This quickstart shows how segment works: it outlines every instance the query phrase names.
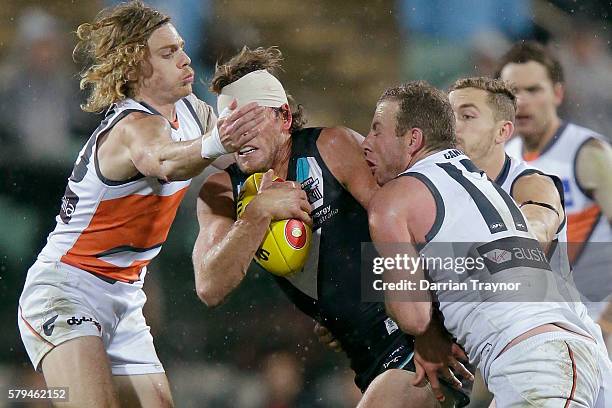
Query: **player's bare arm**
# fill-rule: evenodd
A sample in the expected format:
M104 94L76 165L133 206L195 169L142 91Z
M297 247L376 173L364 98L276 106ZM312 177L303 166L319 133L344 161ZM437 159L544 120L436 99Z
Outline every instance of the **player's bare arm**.
M559 193L551 178L545 175L535 173L523 176L516 180L512 190L512 196L519 205L529 224L530 228L540 243L547 247L554 237L564 219L564 212Z
M413 245L417 242L425 242L425 236L434 224L436 209L435 200L426 186L414 177L400 177L388 183L374 195L369 213L370 232L380 255L384 257L394 257L400 249L409 256L418 257L418 252ZM415 335L415 365L417 369L413 385L425 385L425 376L429 380L434 394L438 400L445 400L438 376L445 378L452 384L459 387L461 383L447 367L451 366L465 378L472 380L472 375L453 355L453 343L438 319L432 315L431 297L429 291L411 290L402 292L400 301L393 301L391 297L385 295L387 311L403 331ZM407 279L417 282L426 279L422 269L418 268L412 276L401 272L395 277L393 272L385 274L385 281ZM383 243L401 243L401 248L391 248ZM404 192L411 191L409 198Z
M202 186L197 205L197 212L200 229L193 251L193 261L197 294L201 300L209 306L215 306L221 303L242 281L253 258L263 239L271 221L294 218L310 223L309 213L311 209L304 192L293 182L272 182L272 172L268 172L264 176L259 194L249 203L240 219L236 220L235 210L230 177L226 172L211 175Z
M577 156L576 173L578 180L585 190L591 191L595 200L608 220L612 223L612 174L609 169L612 168L612 147L608 144L599 140L593 139L585 144L579 152Z
M370 233L373 241L380 256L393 258L402 251L402 256L405 252L410 257L419 257L418 252L413 245L417 242L424 242L424 236L434 223L436 208L434 198L424 184L415 178L411 177L400 177L389 182L376 193L372 199L368 213ZM395 301L389 296L385 296L387 312L404 332L414 335L419 335L425 332L430 322L432 308L430 295L428 291L413 290L402 292L400 301ZM417 283L425 279L424 272L420 267L412 274L390 270L385 272L384 277L385 283L407 279ZM401 244L400 248L385 244ZM404 191L411 191L412 195L406 195Z
M612 224L612 175L609 170L612 166L612 147L608 144L599 140L593 139L585 144L579 152L577 156L576 175L580 183L587 191L591 191L595 200L610 223ZM598 322L605 334L612 333L612 302L609 302L606 311L599 319Z
M321 133L317 142L318 149L323 159L331 172L334 176L367 211L370 200L378 188L378 186L365 160L361 146L364 137L350 129L342 127L325 128Z
M215 121L214 114L209 120L205 135L201 138L189 141L172 141L170 123L162 116L136 112L129 115L115 126L103 139L98 152L98 158L102 175L111 180L125 180L139 173L166 181L185 180L198 175L207 166L214 161L215 157L210 158L202 157L202 142L213 133ZM260 114L263 109L255 104L249 104L233 112L227 117L218 121L217 126L220 142L227 152L232 152L259 134L257 127L261 124Z

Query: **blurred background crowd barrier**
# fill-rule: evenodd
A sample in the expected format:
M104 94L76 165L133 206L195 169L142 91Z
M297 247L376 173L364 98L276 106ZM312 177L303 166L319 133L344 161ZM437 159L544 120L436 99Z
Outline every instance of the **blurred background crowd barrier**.
M546 44L560 57L566 73L567 95L561 113L563 118L612 136L612 61L610 39L611 1L574 0L357 0L349 2L314 0L174 0L154 0L146 2L171 15L185 42L198 78L194 93L214 106L214 97L206 90L216 61L231 56L245 44L251 47L277 45L285 53L284 72L279 76L286 88L306 109L310 125L344 125L366 135L375 103L384 88L406 80L425 79L443 89L461 75L492 75L497 60L517 39L536 39ZM251 274L225 305L209 310L195 296L190 253L198 230L195 214L195 194L202 181L200 177L183 203L163 251L151 265L144 288L149 300L144 310L161 359L168 373L177 407L352 407L360 397L345 357L321 347L312 331L313 323L290 304L266 274ZM0 318L0 388L42 385L42 377L33 371L20 340L16 322L17 303L26 273L53 227L65 185L78 151L101 119L98 115L82 113L78 105L86 99L77 86L80 67L72 62L71 51L75 43L74 31L80 22L90 21L101 8L116 4L112 1L26 0L4 0L0 9L0 198ZM8 401L0 395L0 407Z

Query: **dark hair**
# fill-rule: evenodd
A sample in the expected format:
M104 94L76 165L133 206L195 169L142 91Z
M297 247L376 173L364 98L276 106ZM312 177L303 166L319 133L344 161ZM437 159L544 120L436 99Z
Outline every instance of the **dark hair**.
M507 82L500 79L494 79L486 77L472 77L459 79L450 87L449 92L460 89L471 88L479 89L487 92L487 103L492 110L495 121L505 120L514 122L517 108L516 96L514 87Z
M553 84L564 82L564 77L562 67L558 59L551 54L542 44L532 41L521 41L514 44L512 48L502 57L495 75L498 79L501 75L501 72L506 65L512 63L526 63L530 61L534 61L544 66L550 79Z
M455 120L452 108L445 93L437 89L424 81L412 81L396 87L386 89L379 99L378 103L390 100L398 102L399 108L396 119L396 134L399 138L408 130L412 128L420 128L425 136L425 150L432 151L456 147L455 126Z
M251 50L245 45L240 52L228 61L222 64L217 63L215 73L211 82L210 90L216 94L220 94L223 87L236 81L251 72L264 69L275 76L281 68L282 52L276 47L265 48L261 47ZM292 116L291 133L302 129L306 122L303 106L296 103L293 97L287 92L287 97ZM277 114L284 113L279 109L274 109Z

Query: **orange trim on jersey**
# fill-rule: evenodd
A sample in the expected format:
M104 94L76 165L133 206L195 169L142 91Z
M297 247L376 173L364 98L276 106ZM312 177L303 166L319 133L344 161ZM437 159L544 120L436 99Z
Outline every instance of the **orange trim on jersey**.
M529 162L534 161L538 159L540 155L539 152L524 152L523 155L523 159L527 162Z
M88 226L81 234L70 250L60 260L77 268L128 283L139 279L140 270L149 263L151 259L138 260L133 262L129 267L121 267L100 259L97 255L118 247L149 248L162 245L166 238L179 206L188 188L186 187L169 196L149 195L131 195L115 199L104 200L100 202ZM125 253L131 252L127 249Z
M170 122L172 128L176 130L180 129L179 128L179 124L178 115L177 115L174 120Z
M565 402L564 408L568 408L570 404L570 402L574 401L575 394L577 382L577 371L576 364L573 352L568 343L566 341L565 343L567 347L568 351L568 352L572 366L572 386L569 397L566 400L566 404Z
M583 249L585 244L598 223L601 213L600 207L596 205L591 206L577 213L568 214L567 219L568 224L567 229L568 245L568 255L571 264L573 264Z
M54 344L44 338L35 330L33 328L25 318L23 317L22 310L21 306L19 306L19 311L20 317L30 331L37 337L51 347L54 348L55 346Z

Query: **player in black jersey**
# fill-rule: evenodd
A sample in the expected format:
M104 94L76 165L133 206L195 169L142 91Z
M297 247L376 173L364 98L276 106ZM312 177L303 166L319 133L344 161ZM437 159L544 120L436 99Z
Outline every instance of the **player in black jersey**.
M411 383L415 368L412 360L414 339L401 331L385 312L384 303L366 303L361 301L361 280L360 275L361 243L370 241L366 210L377 185L364 159L360 144L363 137L347 128L304 128L300 110L290 107L281 83L269 73L279 67L281 52L275 48L250 50L246 49L218 68L212 83L214 91L219 94L218 106L221 119L225 108L236 98L238 106L253 101L268 108L258 129L259 134L234 155L236 162L223 172L212 175L203 183L198 202L198 216L200 232L195 245L193 258L198 296L209 306L218 305L242 281L271 221L294 217L313 224L313 236L309 258L303 271L290 278L275 278L281 288L299 309L327 327L342 344L356 374L355 382L364 393L372 381L394 391L385 401L373 401L365 397L360 406L395 406L436 407L438 403L429 387L416 387ZM250 174L270 170L287 182L271 183L271 173L266 173L259 193L249 204L240 220L236 220L236 203L240 186ZM453 404L454 398L447 398L448 406L464 406L467 397L457 394L462 403Z

